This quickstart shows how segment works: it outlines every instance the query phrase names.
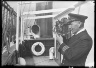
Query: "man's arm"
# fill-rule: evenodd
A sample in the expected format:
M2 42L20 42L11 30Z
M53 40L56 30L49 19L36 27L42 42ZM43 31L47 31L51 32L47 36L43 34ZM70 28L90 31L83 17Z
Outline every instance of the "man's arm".
M65 51L67 48L70 48L66 44L67 44L68 41L67 40L65 36L58 35L57 33L56 38L60 45L60 46L58 50L60 53L62 49L63 48L63 51ZM63 42L65 42L63 43ZM65 46L66 45L66 46ZM63 47L64 46L64 47Z
M80 40L79 43L73 44L73 47L70 47L64 50L66 51L61 50L63 49L60 49L62 54L69 60L74 60L80 57L86 53L88 50L89 52L89 47L90 49L92 48L87 45L89 45L89 43L91 47L91 43L91 41L89 41L86 39L84 40ZM70 43L69 47L71 45Z
M68 46L64 43L62 43L59 48L58 51L59 52L62 54L70 47Z

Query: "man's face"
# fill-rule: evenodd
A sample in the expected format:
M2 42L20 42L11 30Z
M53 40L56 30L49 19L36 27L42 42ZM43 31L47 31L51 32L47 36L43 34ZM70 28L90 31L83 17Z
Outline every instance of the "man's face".
M71 24L71 28L72 34L76 33L79 29L81 23L78 21L73 21Z

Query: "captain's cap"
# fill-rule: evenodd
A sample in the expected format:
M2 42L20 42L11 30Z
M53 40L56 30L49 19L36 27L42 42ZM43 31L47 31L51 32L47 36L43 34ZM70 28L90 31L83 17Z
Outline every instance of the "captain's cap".
M70 21L68 22L79 21L80 21L84 23L85 21L88 17L83 15L70 13L68 14Z

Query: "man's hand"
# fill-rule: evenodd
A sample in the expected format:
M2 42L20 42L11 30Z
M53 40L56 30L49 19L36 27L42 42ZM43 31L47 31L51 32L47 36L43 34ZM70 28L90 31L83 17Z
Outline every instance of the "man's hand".
M61 45L63 42L63 37L62 39L61 35L56 34L56 39Z

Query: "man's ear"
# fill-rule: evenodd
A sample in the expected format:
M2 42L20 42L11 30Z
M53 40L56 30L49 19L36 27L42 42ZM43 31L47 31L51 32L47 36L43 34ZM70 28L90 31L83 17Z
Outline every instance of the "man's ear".
M80 27L82 23L83 22L78 21L78 26Z

